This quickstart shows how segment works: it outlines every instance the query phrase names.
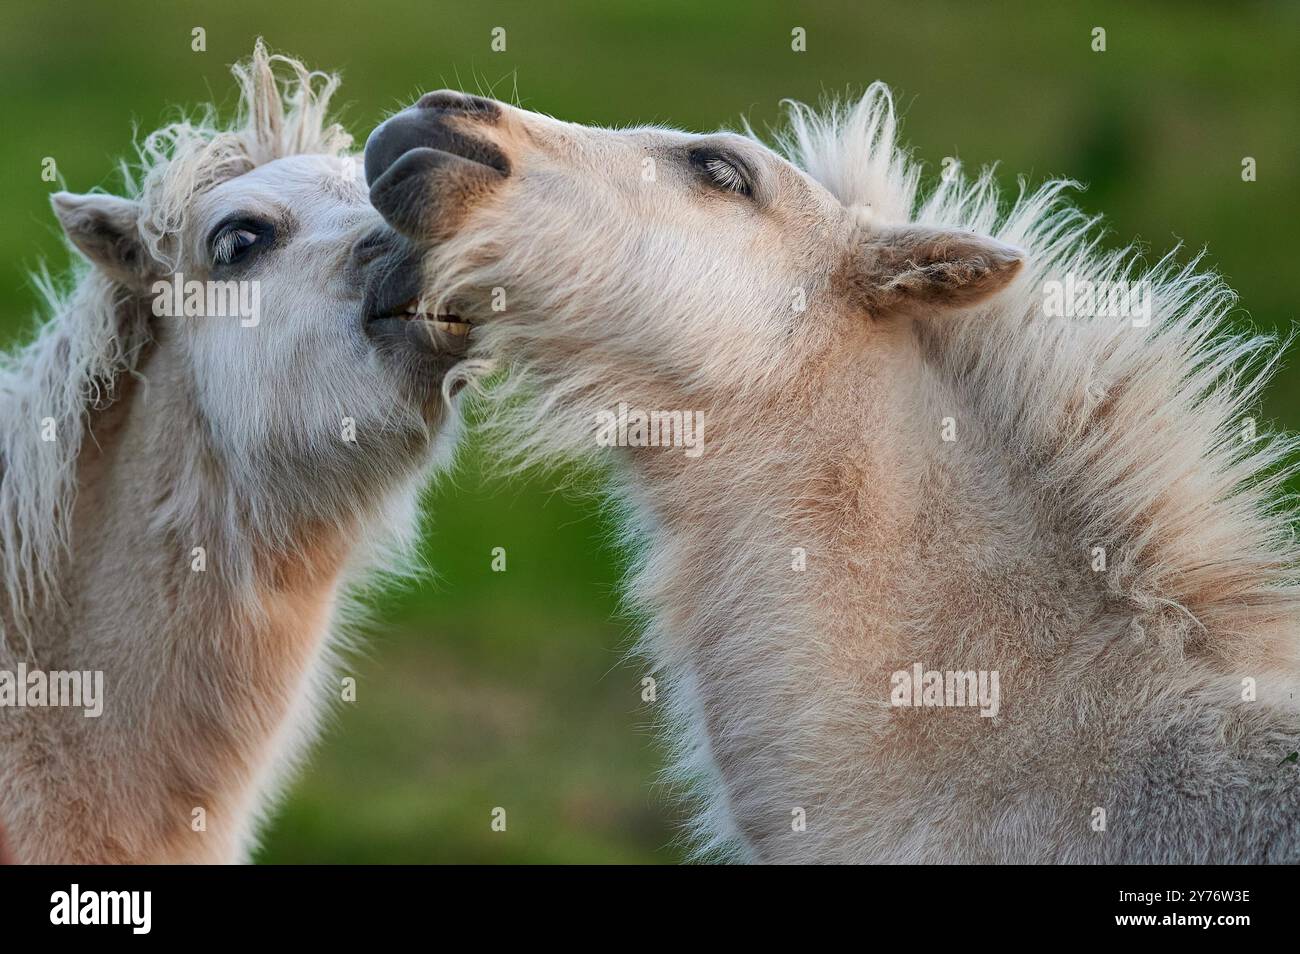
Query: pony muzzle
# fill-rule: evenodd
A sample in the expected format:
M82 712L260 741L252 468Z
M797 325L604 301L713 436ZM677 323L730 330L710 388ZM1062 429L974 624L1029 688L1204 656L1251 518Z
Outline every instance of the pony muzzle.
M424 95L417 104L389 118L372 132L365 149L365 169L372 204L393 228L413 240L426 243L451 236L460 227L466 213L480 200L496 190L511 174L510 164L503 151L488 138L487 130L500 120L500 107L491 101L446 91Z

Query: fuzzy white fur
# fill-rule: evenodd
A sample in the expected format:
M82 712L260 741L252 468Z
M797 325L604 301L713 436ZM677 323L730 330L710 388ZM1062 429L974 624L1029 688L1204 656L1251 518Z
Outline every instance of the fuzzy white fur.
M456 429L427 421L400 369L380 359L361 332L361 294L350 256L356 242L383 224L370 206L348 135L325 118L338 79L266 52L259 42L252 59L233 68L242 96L237 120L225 126L210 112L163 128L144 139L138 169L128 171L126 197L56 195L54 208L73 243L94 261L74 275L68 292L45 280L50 315L33 342L3 359L0 376L0 667L104 672L104 715L88 720L79 708L0 709L0 825L17 860L29 862L236 861L249 857L260 821L315 733L320 712L340 691L332 664L347 614L347 593L377 568L400 569L417 525L417 494L435 461L449 455ZM281 225L277 243L250 276L261 283L261 317L255 328L231 319L153 317L150 281L178 271L190 279L207 278L202 238L229 214L266 214ZM195 547L206 550L206 568L195 571ZM344 418L354 421L356 442L345 441Z

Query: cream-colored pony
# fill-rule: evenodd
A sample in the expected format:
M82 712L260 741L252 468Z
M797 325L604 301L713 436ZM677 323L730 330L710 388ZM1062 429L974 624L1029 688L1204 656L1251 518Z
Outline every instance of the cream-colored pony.
M618 444L624 478L613 491L641 553L629 597L650 619L643 646L657 667L677 755L675 777L699 781L696 842L703 854L769 861L1018 862L1224 862L1300 860L1300 779L1286 757L1300 746L1300 605L1290 513L1276 498L1291 442L1259 436L1249 414L1277 345L1224 328L1231 293L1214 277L1166 259L1144 270L1130 251L1099 251L1084 216L1060 202L1061 181L1005 201L991 177L946 180L920 195L917 168L897 145L890 95L875 85L858 104L818 114L797 105L777 151L749 136L587 128L455 92L431 93L373 133L365 155L372 200L394 227L431 246L424 265L427 298L471 325L476 350L511 365L516 393L498 416L504 446L530 459ZM1059 306L1062 287L1123 293Z
M417 489L454 436L443 424L463 329L427 320L412 309L408 246L372 210L348 136L325 116L337 79L268 53L259 45L250 61L235 68L243 103L236 123L222 128L210 116L166 127L144 139L139 183L125 196L55 194L53 207L71 243L89 260L64 293L47 287L51 314L32 343L0 363L0 679L24 672L39 683L75 673L103 685L95 714L66 694L0 705L0 827L16 860L28 862L191 862L247 859L260 817L313 736L319 712L340 687L330 663L342 594L365 570L393 564L414 529ZM219 299L215 310L203 289L236 289L242 297Z

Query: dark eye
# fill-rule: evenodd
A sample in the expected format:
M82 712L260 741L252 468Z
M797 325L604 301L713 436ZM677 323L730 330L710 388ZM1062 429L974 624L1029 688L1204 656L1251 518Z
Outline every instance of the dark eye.
M726 191L748 196L753 192L748 174L743 164L735 156L713 149L701 149L692 153L692 161L712 184Z
M213 265L222 266L231 265L246 257L251 250L269 242L274 232L270 224L246 219L240 219L224 223L212 231L209 241Z

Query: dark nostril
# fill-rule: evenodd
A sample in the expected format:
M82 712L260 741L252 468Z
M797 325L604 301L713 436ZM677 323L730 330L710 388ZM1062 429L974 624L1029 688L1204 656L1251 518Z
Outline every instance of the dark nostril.
M424 94L414 105L419 109L435 109L470 113L493 114L497 109L496 104L487 99L453 90L441 90Z

